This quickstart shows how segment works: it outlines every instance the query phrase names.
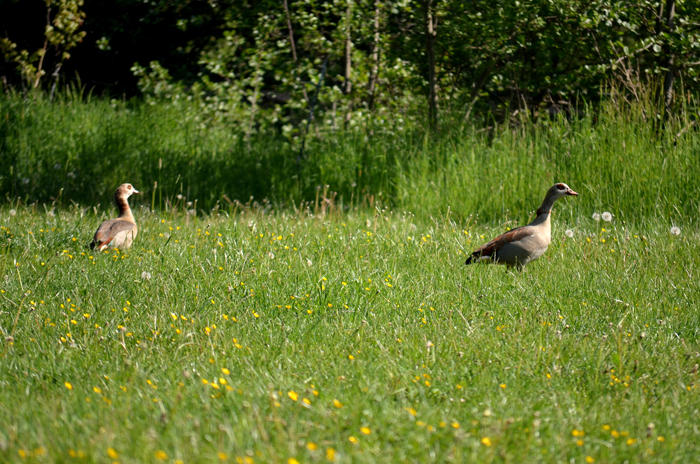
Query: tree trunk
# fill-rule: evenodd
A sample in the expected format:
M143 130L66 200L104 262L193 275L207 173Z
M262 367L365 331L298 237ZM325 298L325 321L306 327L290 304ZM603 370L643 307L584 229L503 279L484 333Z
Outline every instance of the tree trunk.
M345 87L344 92L346 96L347 106L347 111L345 117L345 127L347 128L351 119L352 109L352 103L350 98L350 94L352 90L351 72L352 70L352 61L351 57L352 51L351 30L352 10L352 0L347 0L346 19L346 43L345 52L346 56L345 77Z
M38 64L36 70L32 87L36 89L39 85L42 74L43 61L47 52L48 40L45 40L44 45L42 51L43 52L41 56Z
M283 3L286 15L290 43L294 62L297 63L298 59L297 58L295 43L290 13L288 7L287 0L283 0ZM306 89L302 83L302 92L308 106L310 103Z
M251 100L251 105L249 123L245 136L245 140L248 152L251 152L251 139L255 124L255 118L257 110L259 96L260 86L262 82L262 74L260 70L260 56L255 57L254 86L253 94Z
M667 70L665 74L663 91L664 97L665 108L667 116L671 116L671 106L673 98L673 86L675 69L674 68L674 57L669 44L666 45L667 52ZM675 4L675 0L666 0L666 4L667 20L666 25L669 33L673 33L674 29Z
M379 30L379 16L380 12L379 7L379 0L375 0L374 4L375 8L374 17L374 40L371 53L372 66L368 84L368 107L371 112L374 108L376 83L378 78L379 60L379 41L380 37Z
M297 61L297 56L295 47L295 43L291 21L291 19L288 7L287 0L283 0L284 9L285 9L287 23L289 35L290 44L291 46L293 59L296 64Z
M33 88L37 88L39 86L40 80L42 76L42 69L45 56L48 50L48 37L44 42L43 51L36 69L36 73L34 77L35 79L33 84ZM46 16L47 24L46 28L51 27L51 21L50 16L51 10L50 3L47 7L47 12Z
M428 102L429 106L429 124L432 131L437 131L437 94L435 46L437 30L437 18L433 14L433 0L422 0L426 38L426 51L428 62L429 98Z
M656 24L655 29L656 35L660 35L663 31L664 17L664 3L660 1L659 7L659 11L656 20Z

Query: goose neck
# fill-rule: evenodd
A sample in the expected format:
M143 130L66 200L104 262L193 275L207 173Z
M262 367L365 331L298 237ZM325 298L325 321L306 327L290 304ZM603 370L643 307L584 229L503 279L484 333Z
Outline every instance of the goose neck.
M115 198L115 202L119 210L119 218L127 220L131 222L135 222L132 212L129 206L128 201L125 197L116 194Z

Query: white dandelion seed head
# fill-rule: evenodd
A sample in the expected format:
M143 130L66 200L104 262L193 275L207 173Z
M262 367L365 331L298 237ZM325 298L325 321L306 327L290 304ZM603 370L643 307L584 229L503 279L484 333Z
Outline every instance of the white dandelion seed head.
M177 197L178 200L182 200L183 196L182 194L178 194Z
M47 215L51 217L55 217L55 212L52 210L51 210L47 212Z
M270 259L274 259L275 257L274 253L273 252L269 252L268 255Z
M366 222L366 226L367 228L371 227L372 223L373 222L369 219L367 219Z
M186 203L188 207L191 206L192 206L192 202L190 201Z
M141 275L141 279L144 281L150 280L151 278L151 273L144 271Z
M309 259L307 259L307 266L311 267L313 264L313 262Z
M565 235L569 238L573 238L574 234L574 231L570 229L568 229L565 231Z
M426 346L428 349L434 346L432 342L429 339L426 343Z
M16 214L16 210L14 209L10 209L9 212L10 216L15 216Z
M613 217L611 213L607 211L602 214L602 219L607 222L609 222L611 221Z
M670 232L672 235L679 236L681 232L680 228L676 226L673 226L670 230Z
M196 212L194 209L189 209L188 211L187 209L187 214L193 216L197 213Z
M60 163L56 163L54 166L55 171L56 170L60 170L62 166L61 165Z
M600 221L601 217L601 215L599 213L595 212L594 214L593 212L592 218L596 221Z
M76 177L75 173L71 171L72 172L66 173L67 177L71 178L75 178Z
M22 179L23 184L25 184L25 185L29 183L30 181L30 179L25 177L25 178Z

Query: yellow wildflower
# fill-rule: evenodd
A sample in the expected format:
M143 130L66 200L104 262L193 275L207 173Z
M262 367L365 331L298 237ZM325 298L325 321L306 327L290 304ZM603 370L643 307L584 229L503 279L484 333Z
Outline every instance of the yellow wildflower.
M332 448L328 448L326 451L326 459L329 461L335 461L335 457L336 453L334 449Z

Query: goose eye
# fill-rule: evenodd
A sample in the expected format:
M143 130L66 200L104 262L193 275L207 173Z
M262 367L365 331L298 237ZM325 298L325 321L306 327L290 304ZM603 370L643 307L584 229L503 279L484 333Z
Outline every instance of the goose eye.
M560 190L564 190L564 186L562 185L557 185L557 188Z

